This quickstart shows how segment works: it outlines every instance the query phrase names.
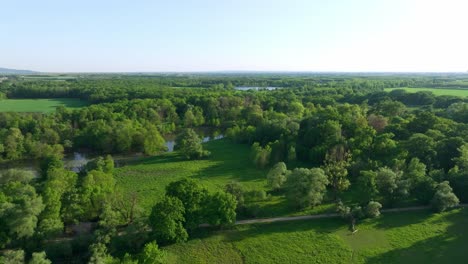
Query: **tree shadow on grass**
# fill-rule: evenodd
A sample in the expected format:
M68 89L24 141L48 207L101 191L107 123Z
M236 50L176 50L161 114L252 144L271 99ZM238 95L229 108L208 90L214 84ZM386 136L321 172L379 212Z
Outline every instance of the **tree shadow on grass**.
M293 222L262 223L247 225L249 226L236 226L233 232L227 232L225 238L225 242L236 242L241 241L246 238L250 239L259 236L264 236L270 234L276 234L293 233L313 231L319 235L326 235L335 232L339 229L343 228L346 224L341 218L333 218L331 219L298 220Z
M467 256L466 251L468 247L468 210L462 210L460 211L452 212L445 216L429 224L435 224L445 222L450 222L449 226L444 232L438 233L434 237L417 242L407 248L396 249L369 259L365 262L369 264L378 263L458 263L467 263L466 256Z
M376 228L383 229L388 229L417 224L427 220L428 216L430 216L432 212L428 209L418 211L396 212L391 212L383 213L380 217L375 220L375 224ZM401 215L404 214L404 217Z

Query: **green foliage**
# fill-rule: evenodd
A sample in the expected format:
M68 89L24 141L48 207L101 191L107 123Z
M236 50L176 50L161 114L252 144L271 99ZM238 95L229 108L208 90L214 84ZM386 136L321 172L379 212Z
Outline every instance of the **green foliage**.
M166 195L172 197L176 198L181 201L184 207L184 220L185 218L184 226L188 229L193 229L203 222L203 206L206 201L207 197L207 192L199 183L192 179L185 178L171 183L166 187Z
M337 146L327 153L325 157L323 169L328 178L329 183L332 187L335 193L335 200L338 194L344 191L349 188L350 182L347 177L348 176L348 172L347 168L349 167L351 159L350 155L345 151L343 146Z
M228 193L220 192L216 192L208 197L205 207L205 216L209 224L216 226L229 226L234 224L236 220L236 208L237 204L236 200L234 196Z
M24 264L25 262L25 255L23 250L8 250L3 253L3 256L0 257L0 263L3 264Z
M382 206L379 202L371 201L367 204L367 205L365 209L365 215L370 218L376 218L376 217L380 216L380 210L382 207Z
M28 183L31 177L28 173L21 173L20 171L10 170L0 176L1 181L0 186L0 247L3 248L11 242L11 240L29 238L33 236L38 222L38 217L44 208L42 197L37 194L35 188Z
M395 172L390 169L385 167L386 168L380 168L377 172L376 181L376 185L378 189L380 194L385 197L386 201L391 205L396 201L403 198L407 196L409 191L410 186L410 182L402 177L402 174L399 172Z
M432 207L437 211L440 212L444 211L448 209L456 206L459 204L459 200L455 194L453 192L451 187L450 186L448 181L444 181L437 186L435 195L434 196L431 202Z
M357 179L357 189L359 190L357 199L362 203L366 203L376 198L377 198L378 193L377 182L376 184L377 173L373 171L361 171Z
M263 147L257 142L256 142L252 145L251 152L251 158L253 162L257 168L264 168L268 166L270 162L271 148L269 145Z
M34 253L33 252L32 257L28 264L49 264L53 263L49 260L48 260L45 252L37 252L39 253Z
M81 186L82 192L81 198L81 202L83 206L86 218L91 219L97 217L99 213L103 207L104 203L109 200L115 189L115 181L112 174L106 173L102 171L98 170L91 170L82 180Z
M267 182L270 188L274 189L272 190L280 190L286 180L290 172L288 171L285 163L284 162L280 162L276 164L275 164L272 169L268 172L267 177Z
M330 182L328 182L327 178L322 169L317 168L309 169L301 168L299 169L294 169L288 177L285 184L286 196L290 203L292 205L299 208L304 208L309 206L313 206L317 205L321 203L326 190L326 185Z
M141 253L140 254L138 263L145 264L161 264L166 263L167 255L167 253L163 250L159 249L158 245L156 241L152 241L144 246L143 252Z
M224 190L225 192L230 194L235 197L237 204L237 209L242 208L244 205L245 199L244 194L245 196L245 192L243 186L238 182L234 182L234 181L225 185Z
M166 196L164 199L154 205L151 214L149 218L149 223L158 241L167 242L180 242L185 241L189 238L186 230L183 225L185 221L184 216L185 211L183 203L177 198L169 196Z
M174 150L178 151L188 159L198 159L206 157L210 155L210 151L203 150L202 141L193 129L184 129L176 138Z

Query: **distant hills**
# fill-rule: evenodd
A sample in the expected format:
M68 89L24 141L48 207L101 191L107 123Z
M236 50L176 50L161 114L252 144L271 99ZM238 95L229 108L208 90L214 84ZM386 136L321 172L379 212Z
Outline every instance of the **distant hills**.
M28 70L22 70L14 69L4 68L0 68L0 74L36 74L39 72Z

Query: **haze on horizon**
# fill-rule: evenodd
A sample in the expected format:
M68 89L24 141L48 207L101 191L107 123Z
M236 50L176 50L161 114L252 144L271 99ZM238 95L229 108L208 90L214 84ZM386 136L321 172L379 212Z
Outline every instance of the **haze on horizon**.
M0 31L3 37L0 43L0 67L34 70L44 72L124 72L251 71L326 71L349 72L464 72L468 71L468 37L466 33L468 2L463 0L396 0L392 1L376 0L337 0L323 1L301 0L277 1L258 0L220 1L211 0L139 1L60 1L56 0L32 1L1 1Z

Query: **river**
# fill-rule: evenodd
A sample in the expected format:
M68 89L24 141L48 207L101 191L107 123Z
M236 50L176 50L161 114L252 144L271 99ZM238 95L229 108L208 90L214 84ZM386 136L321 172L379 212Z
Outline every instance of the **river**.
M64 167L75 172L79 172L83 166L84 166L91 160L99 156L88 152L73 152L75 153L67 154L63 159ZM39 165L38 161L14 161L0 164L0 170L9 169L17 169L26 170L32 172L35 177L39 177ZM202 139L202 142L205 143L210 141L224 138L224 136L219 130L205 129L200 128L195 130ZM119 155L112 155L116 167L121 167L126 165L130 161L140 158L144 156L142 153L131 153L133 154ZM167 152L173 152L175 144L175 135L166 135L165 138L166 142Z

